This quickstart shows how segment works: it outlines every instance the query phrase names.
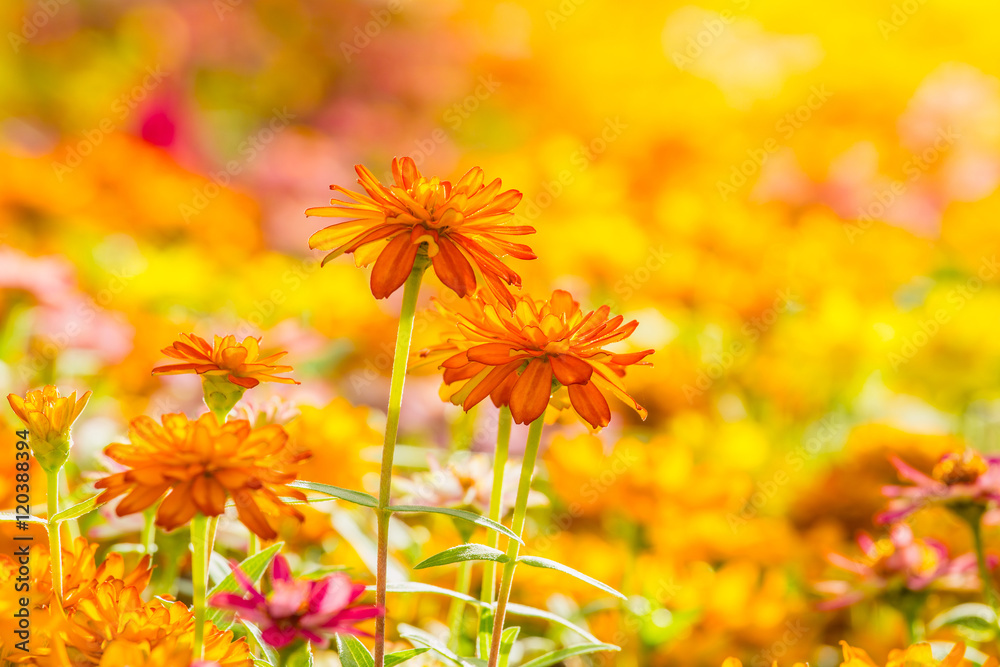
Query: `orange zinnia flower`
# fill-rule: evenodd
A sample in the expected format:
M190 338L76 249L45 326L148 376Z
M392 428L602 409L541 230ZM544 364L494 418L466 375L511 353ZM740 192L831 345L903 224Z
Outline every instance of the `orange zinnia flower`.
M186 523L197 513L212 517L223 514L228 497L234 501L240 519L248 529L264 539L273 539L277 535L264 514L280 513L302 519L299 512L281 500L281 496L306 499L302 491L286 486L297 478L290 465L308 457L307 453L293 453L287 445L288 437L282 426L272 425L253 430L246 420L235 420L220 424L213 414L207 413L192 421L182 414L165 414L160 425L146 415L131 421L130 444L114 443L105 448L105 455L130 469L100 479L95 487L105 489L97 501L101 503L125 494L116 511L119 516L140 512L167 494L157 510L156 524L169 531Z
M626 339L638 325L635 321L624 324L621 315L609 319L610 309L606 306L584 314L568 292L556 290L549 301L536 301L526 297L518 298L513 313L473 300L470 316L453 310L451 316L457 319L461 336L424 353L443 359L444 382L449 385L464 381L450 396L450 400L468 410L489 395L496 406L509 405L515 422L528 424L543 414L555 389L565 385L573 409L595 429L609 424L611 413L604 394L609 393L632 405L644 419L647 411L628 395L621 380L628 366L641 363L653 350L617 355L604 349L607 345Z
M288 384L300 384L292 379L275 375L292 371L292 367L273 364L288 353L281 352L260 358L259 339L247 337L239 344L234 335L215 336L213 345L195 334L182 334L182 340L176 341L169 347L162 350L163 354L185 363L164 365L153 369L153 374L174 374L195 373L205 376L224 376L228 381L245 389L255 387L262 381L278 382Z
M506 285L520 286L520 276L498 259L506 255L522 259L534 259L535 255L528 246L504 240L500 236L517 236L535 233L534 227L508 225L514 207L523 196L516 189L500 192L501 180L497 178L485 186L482 168L472 168L457 183L421 176L412 158L407 157L391 162L395 185L385 186L364 166L357 164L358 182L369 196L358 194L333 184L332 189L348 197L351 201L331 200L332 206L306 209L306 216L341 217L351 219L327 227L313 234L309 242L311 248L332 251L323 259L323 264L345 253L354 253L357 266L366 266L375 260L370 283L375 298L386 298L406 282L419 256L428 257L441 282L463 297L474 292L478 285L485 284L493 295L512 308L514 300Z
M91 587L76 609L71 611L48 647L35 649L22 660L28 664L69 666L74 667L133 664L175 666L192 664L194 626L195 618L193 612L180 602L167 602L155 599L145 603L140 596L141 590L121 580L112 579ZM253 661L245 639L234 640L232 631L223 632L211 623L206 623L204 663L228 667L252 667Z
M30 391L22 398L15 394L9 394L7 398L12 409L29 431L29 444L34 455L43 469L50 472L61 468L68 458L71 445L71 427L78 418L87 404L92 392L87 391L77 400L75 391L66 397L60 396L58 389L52 385L48 385L41 389Z

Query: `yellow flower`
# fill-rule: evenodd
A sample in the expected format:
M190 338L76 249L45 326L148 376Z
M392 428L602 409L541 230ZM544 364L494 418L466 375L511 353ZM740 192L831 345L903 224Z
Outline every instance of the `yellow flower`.
M66 397L61 397L57 388L51 384L41 389L28 392L23 399L15 394L8 394L8 400L13 410L29 431L29 444L35 457L43 468L49 472L59 470L65 463L68 458L71 444L71 428L87 404L92 392L88 391L77 400L75 392Z

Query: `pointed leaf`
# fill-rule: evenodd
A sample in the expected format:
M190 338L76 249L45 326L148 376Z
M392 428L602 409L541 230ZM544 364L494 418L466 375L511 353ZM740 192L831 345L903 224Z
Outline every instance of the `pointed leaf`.
M349 634L338 634L336 638L338 654L343 667L374 667L374 660L371 654L361 641L354 636Z
M570 657L605 651L620 651L619 647L609 644L597 643L595 644L589 644L579 645L563 649L546 654L528 662L522 664L521 667L550 667L558 664Z
M461 657L457 655L431 634L413 626L405 624L400 624L397 629L399 634L414 644L423 646L438 653L453 663L462 667L486 667L487 661L469 657Z
M597 644L602 642L589 632L570 621L552 612L520 604L510 603L507 608L507 614L511 615L544 620L557 624L576 633L590 642ZM493 607L483 603L476 598L444 588L417 582L388 582L386 590L392 593L429 593L443 595L457 599L478 607ZM375 591L375 586L368 586L366 590Z
M265 571L273 558L284 544L279 542L247 558L239 564L239 568L253 581L257 581ZM240 587L234 575L231 571L225 578L209 591L207 597L209 601L216 594L224 592L237 592ZM225 611L212 607L208 607L206 615L207 619L212 621L222 630L226 630L234 624Z
M97 502L97 497L101 494L97 494L79 503L57 513L49 520L56 523L80 517L101 506Z
M520 630L519 626L514 626L506 629L502 632L500 649L499 654L499 667L507 667L510 659L510 653L512 649Z
M535 567L556 570L572 576L613 595L623 600L628 599L624 595L607 585L574 569L552 560L533 556L522 556L518 558L518 563Z
M509 529L501 524L486 517L464 510L426 506L410 505L399 505L388 508L393 512L406 513L428 513L441 514L464 520L500 533L512 539L516 540L519 544L523 544L522 540Z
M934 617L928 624L928 630L933 631L946 626L954 626L964 636L970 640L980 642L990 641L996 636L998 628L996 614L988 605L976 603L965 603L948 609Z
M295 488L305 489L317 492L342 500L370 508L376 508L378 504L377 499L366 493L325 484L298 480L288 485Z
M313 667L314 661L311 644L309 642L305 642L289 656L286 662L282 667Z
M280 665L280 658L276 650L264 641L260 629L255 625L240 618L240 622L253 637L257 645L261 650L265 658L271 665L276 666Z
M424 647L420 647L396 652L385 655L384 659L385 667L393 667L395 666L429 651L431 649Z
M481 544L471 543L450 548L426 559L414 567L415 570L466 561L492 561L504 563L509 562L509 557L501 550Z

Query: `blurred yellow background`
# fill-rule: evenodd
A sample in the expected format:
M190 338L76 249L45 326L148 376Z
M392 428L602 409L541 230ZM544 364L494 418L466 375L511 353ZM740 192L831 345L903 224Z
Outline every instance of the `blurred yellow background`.
M0 393L21 392L48 382L96 392L77 432L75 486L106 464L98 454L136 415L199 410L196 377L152 378L149 372L178 333L262 335L265 348L286 350L302 386L267 390L306 406L296 426L317 457L315 481L370 488L387 389L399 295L376 303L363 272L344 259L321 269L306 240L321 225L302 211L326 203L331 182L351 186L356 162L387 178L391 157L411 155L425 174L456 178L475 165L526 194L515 215L538 230L528 241L540 259L514 263L527 291L540 297L561 286L592 308L605 303L639 323L633 349L656 348L652 368L629 372L630 391L651 413L646 423L623 409L599 436L568 422L549 432L540 487L550 501L529 526L528 547L610 583L631 597L624 611L607 609L593 589L542 571L520 572L515 597L568 614L624 651L595 665L717 665L730 654L749 664L838 664L840 638L879 657L905 642L901 619L871 603L836 613L817 613L812 583L830 574L826 552L851 553L854 530L871 530L881 485L897 479L885 456L895 451L917 466L965 444L996 451L1000 341L994 329L1000 310L1000 49L996 3L911 0L811 4L772 0L687 3L590 0L491 2L204 0L6 0L0 14ZM470 427L437 397L438 374L426 370L407 385L402 442L448 449L449 433ZM953 519L930 512L916 523L960 552L970 544ZM338 532L318 515L302 538L304 550ZM417 533L413 563L454 538ZM490 409L481 409L472 447L491 450ZM437 320L418 319L415 348L436 342ZM420 600L399 613L431 617L440 601ZM346 563L358 556L340 547L323 558ZM5 413L1 440L13 437L13 415ZM431 278L420 304L444 290ZM13 493L0 475L0 506ZM936 609L961 598L930 599Z

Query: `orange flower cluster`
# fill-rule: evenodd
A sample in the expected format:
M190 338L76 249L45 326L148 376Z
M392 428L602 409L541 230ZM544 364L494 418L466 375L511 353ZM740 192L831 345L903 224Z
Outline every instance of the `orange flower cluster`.
M512 312L475 299L468 310L446 309L457 323L458 334L448 342L423 352L425 357L444 358L441 364L451 401L467 410L489 396L496 406L508 405L516 423L529 423L543 414L555 389L566 386L571 405L577 414L595 429L610 424L611 411L605 396L612 395L629 404L645 419L646 410L626 392L622 379L628 366L640 364L653 350L622 354L609 351L608 346L628 338L638 325L636 321L625 323L621 315L611 317L608 305L585 313L568 292L557 289L547 301L518 297Z
M288 435L280 425L270 425L254 430L245 419L220 424L212 414L206 413L193 421L180 414L164 415L161 425L145 415L131 422L130 443L117 443L106 447L105 454L129 470L112 474L98 481L95 486L106 490L97 498L100 503L125 495L116 510L119 516L140 512L163 498L156 512L156 524L169 531L185 524L198 512L206 516L218 516L224 512L227 500L234 501L240 520L262 539L273 539L277 534L267 515L281 514L301 519L301 514L282 500L280 496L304 499L302 492L286 485L295 480L294 464L308 457L308 453L292 451L288 446Z
M332 206L306 209L306 216L342 217L350 220L331 225L313 234L309 241L311 248L332 251L323 259L323 264L343 254L353 254L359 267L375 262L371 276L371 289L375 298L384 299L402 286L420 256L429 259L438 278L449 288L462 297L472 294L482 284L502 302L513 308L513 299L506 285L521 286L520 276L497 259L506 255L527 260L536 258L529 246L511 242L500 237L527 235L535 232L531 226L509 225L513 207L523 198L517 190L501 191L501 179L486 184L482 169L472 168L456 183L422 176L413 159L406 157L392 161L393 185L385 186L365 166L357 165L358 181L368 195L357 194L337 185L330 185L332 189L348 197L350 201L332 200Z

